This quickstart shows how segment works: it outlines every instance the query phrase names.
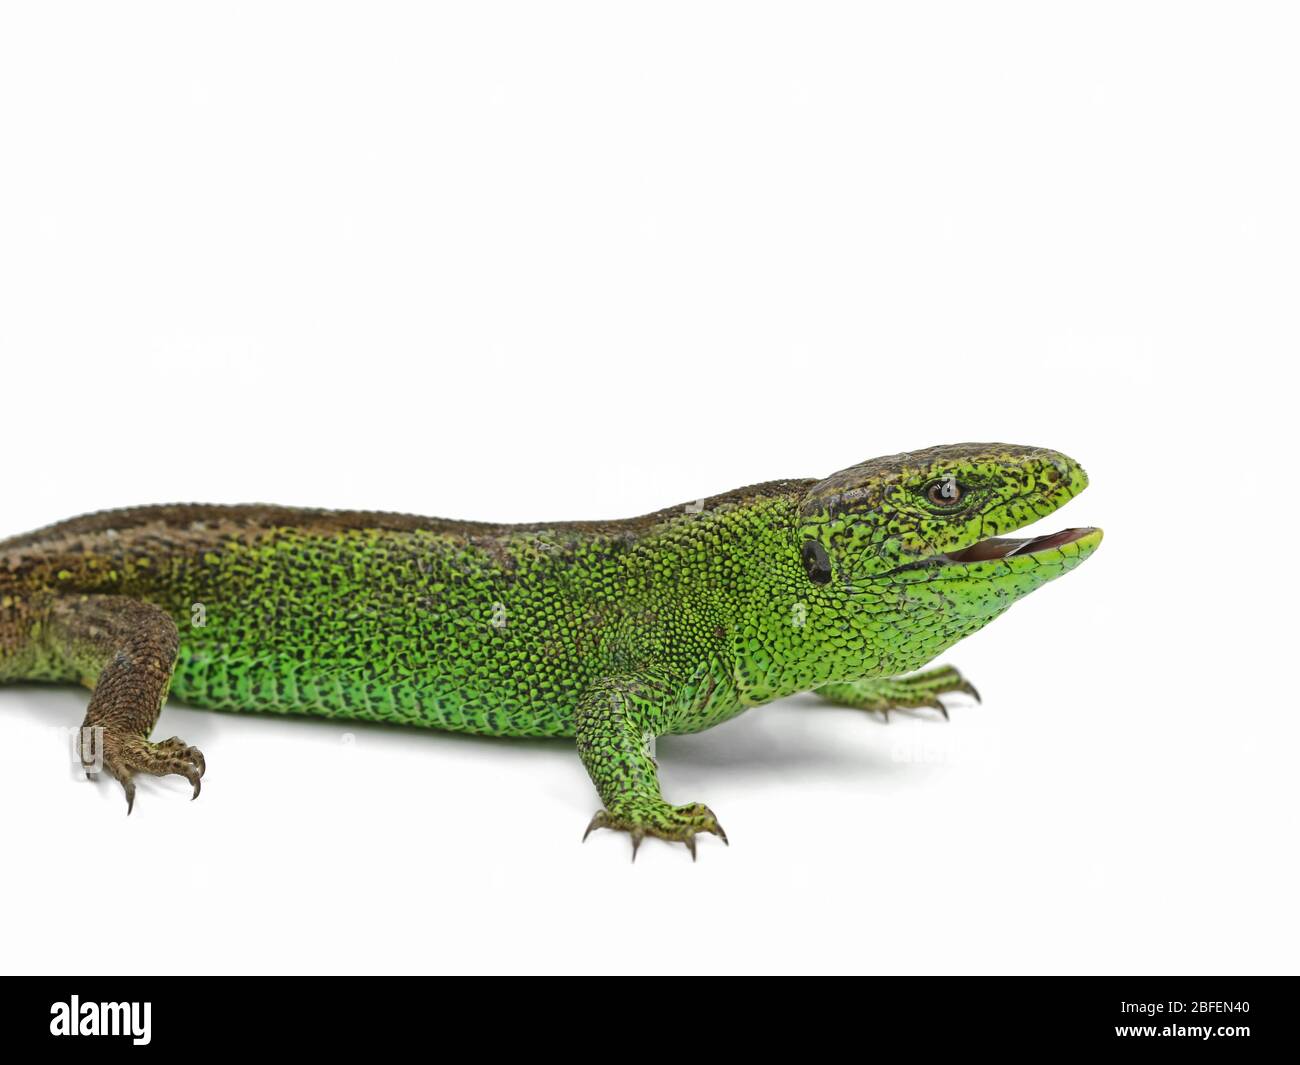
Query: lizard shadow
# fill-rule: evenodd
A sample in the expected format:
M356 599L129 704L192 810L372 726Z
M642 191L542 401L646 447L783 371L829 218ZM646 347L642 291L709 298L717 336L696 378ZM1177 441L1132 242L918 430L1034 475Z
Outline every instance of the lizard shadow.
M857 711L831 707L810 696L793 696L749 711L700 733L660 737L655 750L664 776L671 779L673 789L715 786L729 781L742 786L778 777L790 784L875 779L909 773L917 768L891 757L892 725L882 731L879 720ZM542 755L567 762L574 757L573 740L560 737L496 737L413 727L401 724L289 714L212 711L169 700L155 730L156 739L177 733L199 748L210 747L238 719L241 728L320 739L365 735L367 745L400 746L408 750L413 744L460 745L484 756L534 758ZM5 714L17 713L47 727L70 730L80 725L89 693L74 686L33 683L6 684ZM140 778L146 789L162 785Z
M879 780L883 774L904 774L914 768L892 757L889 730L881 731L881 722L862 712L827 706L813 696L793 696L749 711L700 734L661 737L657 745L658 760L676 784L705 786L728 781L741 784L760 782L778 776L793 785L809 782Z
M175 734L207 753L210 770L222 763L212 755L224 745L242 742L246 735L284 743L300 743L317 749L363 739L366 747L410 751L416 744L457 745L474 750L476 757L503 759L547 756L568 762L574 760L572 740L536 737L493 737L415 727L408 725L290 713L215 711L169 698L152 733L155 741ZM8 719L23 720L56 734L70 761L74 759L73 736L82 723L90 696L89 690L70 684L19 681L5 684L0 691L0 712ZM142 774L136 777L137 794L189 791L189 784L177 777L153 777ZM99 788L106 802L120 802L116 786ZM100 785L109 783L101 774ZM577 773L585 785L585 774Z

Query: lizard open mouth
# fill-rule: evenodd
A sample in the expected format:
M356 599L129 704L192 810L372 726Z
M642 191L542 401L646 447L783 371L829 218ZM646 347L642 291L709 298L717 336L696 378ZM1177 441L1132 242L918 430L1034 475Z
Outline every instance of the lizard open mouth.
M1076 541L1096 531L1091 527L1065 529L1049 535L1022 539L994 537L980 541L971 546L942 556L947 562L966 563L980 562L1034 554L1063 546Z

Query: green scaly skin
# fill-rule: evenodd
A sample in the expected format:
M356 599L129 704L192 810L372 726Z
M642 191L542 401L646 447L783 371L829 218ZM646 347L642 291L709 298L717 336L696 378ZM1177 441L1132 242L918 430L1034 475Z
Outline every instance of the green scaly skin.
M1073 530L1005 558L1016 542L988 540L1051 513L1087 486L1081 466L1055 451L999 444L962 444L874 459L823 479L771 482L626 521L495 525L372 513L187 505L136 508L91 515L0 542L0 679L84 683L96 690L86 724L105 728L106 767L128 790L133 773L182 772L198 786L203 757L177 740L152 745L148 737L168 688L188 704L225 710L312 714L505 736L572 737L605 805L590 826L626 830L636 846L646 834L683 842L694 852L697 832L723 833L711 811L697 803L672 806L661 797L650 743L658 735L698 732L762 703L808 689L864 710L937 705L939 693L974 690L952 669L901 679L1038 587L1084 561L1102 539L1100 529Z

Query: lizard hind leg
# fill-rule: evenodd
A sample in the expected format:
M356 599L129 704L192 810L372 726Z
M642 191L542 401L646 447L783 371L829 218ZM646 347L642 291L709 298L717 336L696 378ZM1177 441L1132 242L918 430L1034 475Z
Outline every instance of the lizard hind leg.
M125 597L92 595L56 599L51 608L48 636L52 652L93 691L82 729L82 761L92 778L92 750L102 761L103 769L123 786L130 814L133 808L136 774L184 776L190 783L197 798L206 763L200 751L175 737L156 743L149 739L167 695L178 650L178 631L172 618L159 606Z

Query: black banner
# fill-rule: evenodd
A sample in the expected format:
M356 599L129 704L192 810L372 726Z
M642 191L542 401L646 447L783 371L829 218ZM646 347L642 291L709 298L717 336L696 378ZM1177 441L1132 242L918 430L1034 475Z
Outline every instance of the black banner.
M848 1039L866 1048L904 1042L925 1053L939 1049L1106 1049L1130 1045L1139 1052L1174 1049L1234 1057L1251 1050L1285 1051L1295 1040L1294 980L1234 977L939 977L874 977L833 988L824 980L780 981L733 977L701 979L678 977L533 980L535 987L488 986L477 978L277 977L48 977L10 980L0 1008L4 1050L47 1052L64 1046L94 1053L111 1048L138 1054L290 1049L297 1053L366 1051L445 1039L448 1046L479 1035L489 1038L494 1053L511 1040L544 1039L581 1046L597 1032L609 1029L627 1042L658 1040L662 1053L687 1030L736 1049L750 1042L815 1038L826 1045Z

